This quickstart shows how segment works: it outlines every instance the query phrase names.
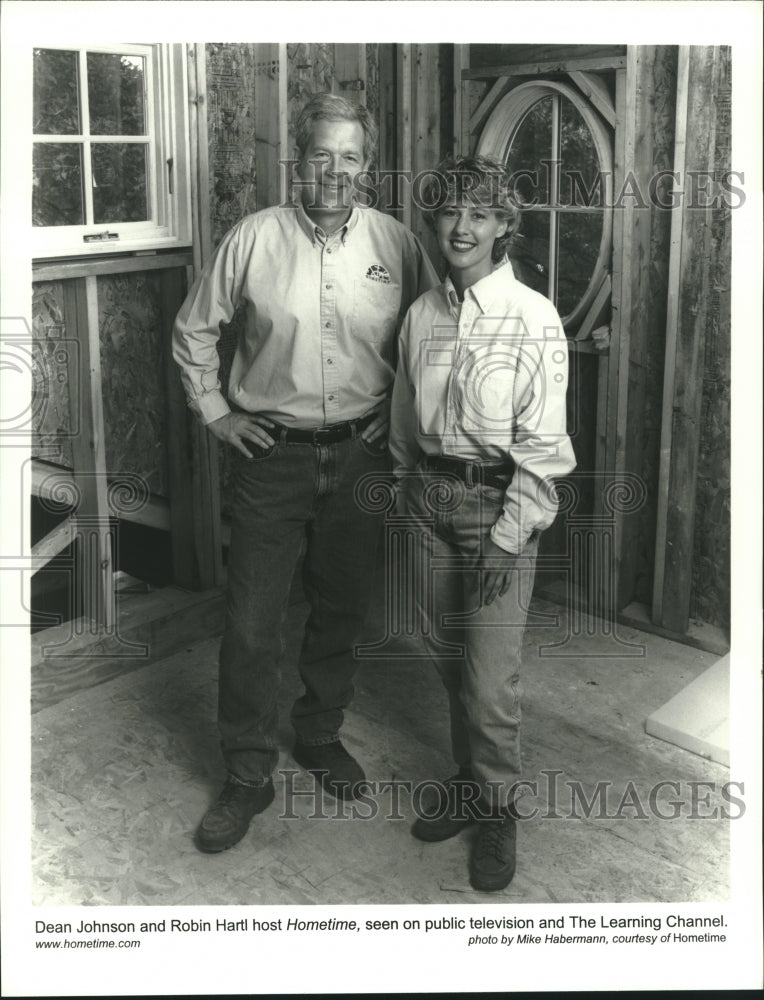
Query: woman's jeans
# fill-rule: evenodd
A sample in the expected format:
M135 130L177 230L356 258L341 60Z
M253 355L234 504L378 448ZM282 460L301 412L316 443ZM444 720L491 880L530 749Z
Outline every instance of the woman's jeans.
M520 668L524 628L533 587L539 535L533 534L520 555L506 557L513 566L509 590L486 606L480 602L480 572L476 566L491 528L501 514L504 492L499 487L476 485L470 488L454 478L424 471L405 479L399 510L414 528L419 548L411 572L421 620L426 623L423 640L447 690L450 710L452 752L457 765L470 768L484 800L490 807L507 807L518 795L513 786L522 780L520 737L521 715Z
M389 454L377 443L366 443L358 436L330 445L284 443L283 435L272 449L259 449L247 442L255 457L248 459L236 453L233 480L234 493L225 630L220 653L219 726L226 767L241 781L258 786L266 781L277 763L277 701L284 644L282 632L294 572L306 542L302 584L310 607L298 667L305 691L293 706L291 718L299 740L308 746L335 742L353 692L352 680L356 666L352 651L363 625L371 594L382 515L360 508L353 493L359 478L369 473L385 473L389 468Z

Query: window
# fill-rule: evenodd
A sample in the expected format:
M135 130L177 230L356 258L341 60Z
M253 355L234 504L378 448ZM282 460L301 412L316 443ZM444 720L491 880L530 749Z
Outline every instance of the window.
M504 161L516 177L516 193L529 207L523 210L522 226L510 252L517 277L554 301L567 332L575 332L593 304L607 273L611 250L612 224L612 162L613 132L578 89L559 80L523 82L503 97L488 120L477 147L480 153L493 155ZM604 82L587 74L587 85L597 92L601 103L610 101Z
M185 54L182 46L152 45L35 48L33 56L33 251L36 258L178 245L191 242L188 137L185 89Z

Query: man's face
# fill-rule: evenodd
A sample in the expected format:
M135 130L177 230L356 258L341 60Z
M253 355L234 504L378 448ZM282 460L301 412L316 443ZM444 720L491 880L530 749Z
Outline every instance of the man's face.
M304 182L300 189L305 210L333 211L350 207L353 190L353 179L367 168L368 163L364 158L364 131L359 122L319 120L313 124L307 145L297 167L297 177Z

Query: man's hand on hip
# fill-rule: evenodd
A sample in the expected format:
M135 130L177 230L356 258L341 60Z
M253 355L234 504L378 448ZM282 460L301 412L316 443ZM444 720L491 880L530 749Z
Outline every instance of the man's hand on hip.
M271 428L275 425L266 418L262 416L231 412L207 425L210 432L218 439L232 445L249 459L253 455L248 449L244 442L249 441L263 448L272 447L275 443L274 439L268 434L266 428Z
M390 420L390 412L391 406L389 398L381 406L376 412L374 418L371 422L363 431L361 436L364 441L370 442L387 437Z
M491 604L496 598L504 595L508 590L511 584L513 571L517 561L517 556L496 545L490 537L485 539L483 555L478 562L478 568L480 572L481 596L481 604L486 605Z

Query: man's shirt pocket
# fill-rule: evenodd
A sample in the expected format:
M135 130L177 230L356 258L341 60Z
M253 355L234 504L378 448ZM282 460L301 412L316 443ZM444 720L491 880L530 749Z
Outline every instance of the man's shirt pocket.
M354 336L366 342L380 344L393 338L398 322L401 298L401 288L399 284L373 281L367 278L355 279L354 288L354 299L351 329Z

